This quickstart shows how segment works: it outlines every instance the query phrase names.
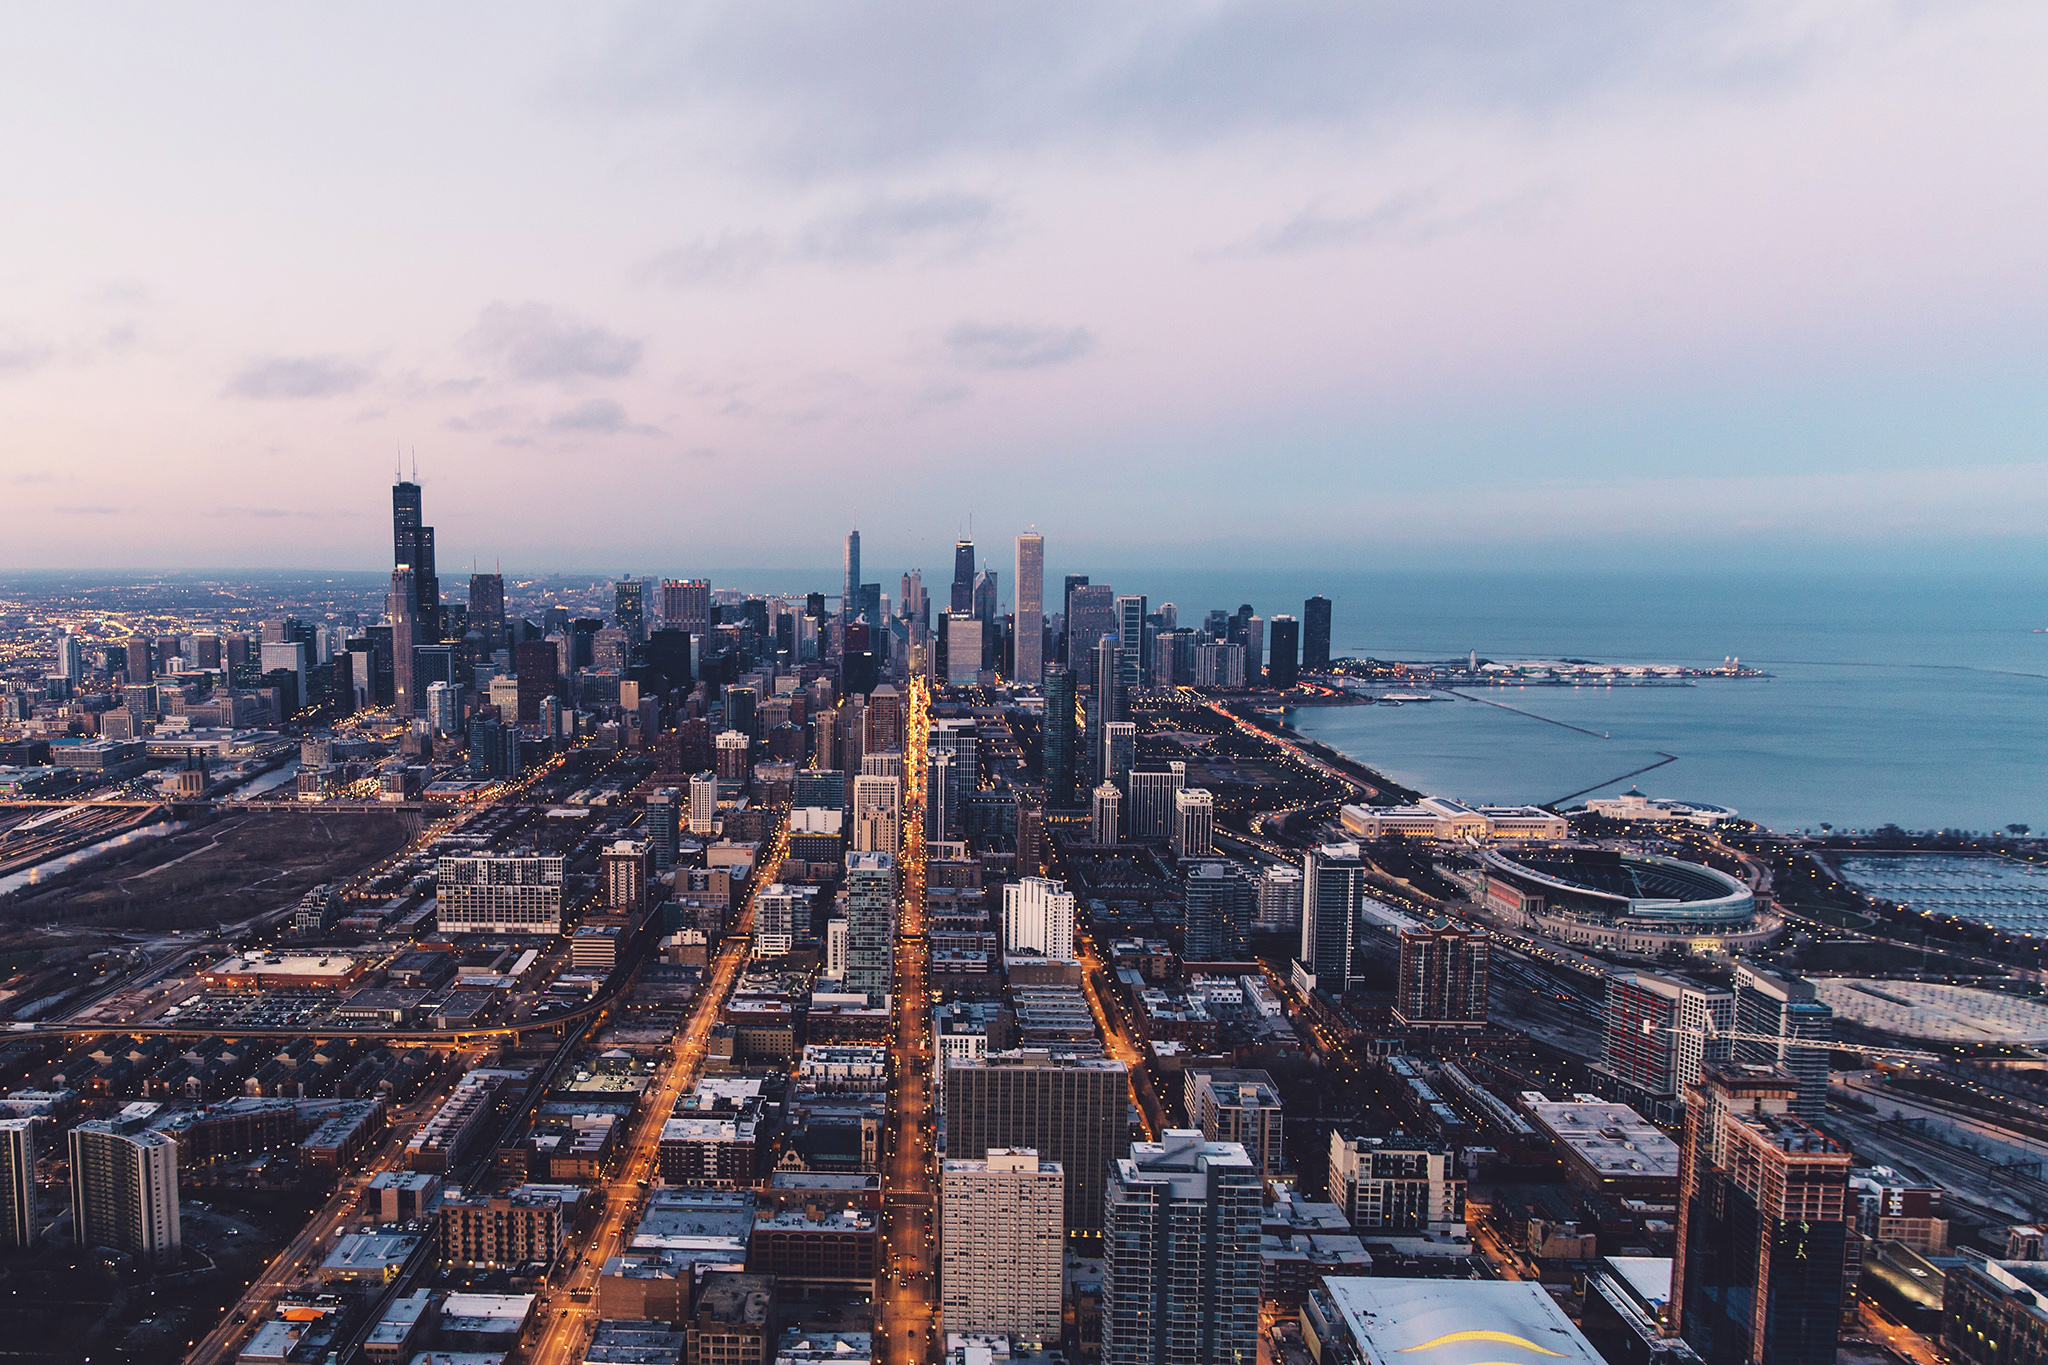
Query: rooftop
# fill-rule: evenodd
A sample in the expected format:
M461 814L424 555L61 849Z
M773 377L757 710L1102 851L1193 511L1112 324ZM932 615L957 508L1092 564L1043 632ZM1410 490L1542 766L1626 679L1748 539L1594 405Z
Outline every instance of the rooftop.
M1496 1365L1501 1361L1534 1362L1539 1358L1547 1365L1603 1365L1603 1361L1542 1286L1533 1282L1344 1277L1326 1279L1330 1299L1368 1365Z

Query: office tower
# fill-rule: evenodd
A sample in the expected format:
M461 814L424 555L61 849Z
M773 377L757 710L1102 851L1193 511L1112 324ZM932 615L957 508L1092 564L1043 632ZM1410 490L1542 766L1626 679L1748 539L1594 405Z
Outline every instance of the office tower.
M1725 1036L1733 1026L1733 993L1645 972L1610 973L1605 982L1603 1069L1625 1087L1627 1100L1680 1098L1699 1079L1703 1062L1728 1060L1729 1043Z
M1394 1017L1397 1023L1407 1027L1431 1027L1483 1028L1487 1022L1490 937L1484 930L1465 929L1447 919L1438 919L1400 934L1399 969Z
M1247 933L1253 917L1256 895L1253 885L1235 864L1208 861L1187 864L1184 879L1185 936L1182 959L1192 962L1236 962L1246 960Z
M1275 1081L1265 1070L1220 1069L1216 1070L1190 1070L1184 1073L1183 1099L1190 1122L1210 1143L1236 1143L1242 1145L1261 1175L1279 1175L1285 1173L1283 1108Z
M978 680L982 665L986 624L967 611L954 611L945 617L947 657L946 682L950 685L974 685Z
M18 1251L30 1249L38 1242L40 1231L36 1178L37 1145L35 1138L35 1120L31 1118L0 1119L0 1245Z
M719 798L718 776L708 771L692 775L689 782L689 806L688 829L692 836L709 836L714 832Z
M128 1252L144 1262L161 1267L176 1264L181 1247L176 1143L164 1134L142 1127L141 1121L118 1119L86 1121L70 1130L69 1149L74 1237L81 1247L109 1247Z
M1003 885L1003 920L1005 952L1032 951L1051 959L1074 960L1075 899L1058 880L1032 876Z
M737 731L751 739L757 738L757 711L758 695L754 687L734 686L725 689L722 700L725 725L727 729Z
M1171 847L1174 858L1182 860L1208 858L1214 853L1214 805L1212 792L1202 788L1187 788L1175 794L1175 821Z
M1121 648L1122 680L1126 690L1146 685L1150 680L1145 676L1147 597L1143 594L1125 594L1115 598L1116 630Z
M956 613L963 612L971 613L973 608L973 593L975 578L975 555L973 541L964 539L956 542L953 580L950 591L949 610Z
M1149 766L1135 767L1127 777L1129 838L1134 841L1171 839L1174 830L1175 799L1185 786L1186 763L1177 760L1162 762L1148 760Z
M842 770L827 768L801 769L796 776L792 801L793 808L822 808L840 811L847 811L850 789L846 773Z
M1305 672L1325 672L1330 668L1331 630L1331 602L1319 595L1305 600L1300 626L1301 670Z
M723 780L744 784L749 778L751 743L747 735L739 730L727 729L719 732L714 741L717 777Z
M1098 785L1093 792L1091 824L1091 840L1098 845L1110 845L1119 842L1118 835L1121 795L1114 785L1106 781Z
M1734 1021L1738 1034L1761 1035L1779 1042L1744 1037L1733 1049L1735 1061L1780 1065L1798 1079L1801 1091L1790 1112L1806 1122L1816 1122L1825 1111L1830 1052L1823 1044L1834 1040L1833 1009L1817 1000L1811 983L1796 975L1776 973L1747 962L1737 962L1734 979Z
M1113 636L1104 635L1094 646L1094 688L1089 711L1089 778L1098 781L1105 779L1106 738L1105 726L1124 719L1127 700L1127 689L1124 681L1121 649Z
M560 666L556 643L549 640L528 640L519 644L515 652L515 668L518 692L518 722L524 726L540 723L542 702L557 695L557 683Z
M413 677L415 648L419 641L419 628L414 614L416 609L416 591L412 569L401 567L393 571L386 612L391 626L394 714L402 719L416 714L423 699L417 696Z
M709 628L709 582L704 579L677 580L665 579L661 585L660 618L668 628L694 635L705 634Z
M1287 690L1299 682L1298 650L1299 636L1298 622L1292 616L1278 615L1273 618L1271 624L1270 657L1267 668L1267 676L1270 686L1278 690Z
M870 754L901 750L904 742L905 714L901 695L893 685L882 684L869 695L865 719L867 732L863 753Z
M558 934L562 931L565 859L561 856L518 853L504 856L441 856L436 866L436 928L445 933Z
M424 526L420 487L414 482L400 480L393 488L394 567L409 569L412 575L408 615L415 625L417 643L440 640L439 593L436 572L433 528Z
M482 635L487 654L507 647L503 575L498 573L483 574L475 572L470 579L468 618L470 627Z
M901 848L901 782L897 777L863 774L853 779L853 849L862 852L896 853Z
M1062 610L1059 620L1058 661L1070 665L1076 660L1071 648L1071 643L1074 638L1071 633L1073 608L1072 601L1076 589L1089 586L1089 575L1066 575L1063 582L1062 597Z
M682 827L682 814L679 794L674 787L662 787L649 795L646 802L644 825L653 856L654 871L667 874L674 866Z
M1265 627L1262 618L1250 614L1244 621L1243 641L1245 648L1245 677L1248 686L1259 686L1265 678L1264 636Z
M861 551L859 531L854 529L849 532L845 544L841 615L842 622L850 622L858 615L860 606L861 574Z
M985 1160L990 1149L1030 1148L1059 1165L1066 1174L1065 1221L1069 1233L1099 1231L1103 1225L1103 1193L1109 1160L1124 1151L1129 1129L1129 1088L1125 1065L1108 1059L1059 1056L1040 1050L1019 1050L974 1057L946 1056L942 1079L949 1159Z
M1065 1177L1059 1162L1041 1159L1034 1149L994 1149L978 1160L945 1160L942 1171L941 1296L947 1332L1012 1335L1035 1345L1057 1340L1061 1334L1065 1225Z
M1668 1333L1681 1336L1709 1365L1833 1365L1841 1320L1851 1215L1848 1200L1849 1153L1791 1112L1803 1097L1799 1080L1777 1066L1708 1062L1686 1098Z
M439 735L453 735L459 731L462 689L460 685L447 681L436 680L427 684L425 713L434 732Z
M1391 1137L1352 1137L1334 1129L1330 1134L1327 1194L1329 1201L1338 1204L1356 1231L1418 1232L1465 1222L1466 1182L1457 1176L1457 1155L1435 1140L1395 1135Z
M896 897L896 866L893 854L885 851L850 852L846 857L845 893L847 906L848 938L845 990L866 995L871 1006L886 1003L893 989L893 949Z
M1169 1129L1157 1143L1134 1143L1128 1156L1115 1160L1105 1193L1102 1365L1214 1365L1218 1362L1252 1362L1257 1358L1261 1275L1262 1182L1258 1170L1240 1143L1208 1143L1196 1129Z
M1127 783L1135 758L1137 726L1131 721L1112 721L1101 726L1102 748L1100 763L1103 780L1118 786L1120 790Z
M1349 988L1359 915L1364 903L1364 869L1358 846L1354 843L1320 845L1305 856L1303 871L1303 917L1299 963L1313 979L1313 988L1340 995Z
M629 578L615 583L615 607L614 620L632 645L644 644L647 636L646 615L646 581Z
M1277 864L1263 869L1258 881L1255 927L1263 933L1300 927L1303 907L1303 880L1301 868L1286 864Z
M1086 666L1084 660L1103 636L1117 634L1116 593L1110 584L1076 584L1070 591L1067 624L1070 666L1080 669Z
M1076 692L1074 671L1063 666L1048 669L1044 676L1045 710L1042 762L1046 807L1056 810L1068 810L1076 806Z
M879 583L860 584L858 591L858 616L869 628L871 643L885 638L886 617Z
M901 780L904 775L904 757L899 748L885 751L864 754L861 760L860 774Z
M132 685L152 680L155 675L150 641L145 637L137 636L128 638L124 646L124 669L126 680Z
M55 635L56 675L75 683L84 677L81 645L77 637L69 632L59 630ZM218 657L210 663L202 663L201 667L218 667ZM217 639L211 642L217 656L219 643Z
M1028 531L1017 538L1016 569L1015 635L1013 681L1028 686L1039 685L1043 676L1043 642L1045 630L1043 602L1043 567L1044 545L1042 536Z

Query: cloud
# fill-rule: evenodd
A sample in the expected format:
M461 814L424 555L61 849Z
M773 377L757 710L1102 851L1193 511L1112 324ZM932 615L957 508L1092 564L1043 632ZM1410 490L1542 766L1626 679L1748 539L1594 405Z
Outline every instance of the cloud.
M317 509L291 509L266 506L260 507L228 506L214 509L210 515L223 518L328 520L335 517L356 517L362 514L354 512L338 512L328 508Z
M9 482L17 486L42 485L76 482L75 476L59 475L50 471L31 471L14 475Z
M654 257L639 272L643 279L677 288L697 284L741 284L754 278L777 258L779 249L773 235L764 230L724 231L714 237L703 237Z
M621 404L609 398L592 398L551 416L544 425L549 431L574 433L660 435L659 428L647 425L638 425L631 422Z
M868 264L884 262L914 253L953 258L969 255L988 241L999 220L997 205L989 198L981 195L941 192L922 196L878 198L850 212L818 218L803 233L801 250L807 258L828 262Z
M1351 4L1336 0L1224 0L1196 7L1159 0L1115 8L1064 0L1028 7L958 6L939 0L899 0L879 5L817 9L780 2L712 9L646 5L625 10L609 40L565 72L564 93L579 104L633 115L709 112L735 156L800 178L918 164L954 155L1121 141L1143 146L1200 146L1250 134L1320 128L1374 132L1448 113L1543 118L1625 87L1654 91L1754 85L1811 64L1820 49L1843 40L1826 7L1772 9L1742 0L1595 0L1562 9L1502 0Z
M520 412L511 406L495 406L447 419L444 425L449 430L471 432L498 430L517 420Z
M259 400L322 398L351 393L361 388L371 378L368 369L342 358L331 356L305 356L301 357L276 357L251 363L229 381L224 391L228 396Z
M956 362L974 368L993 370L1035 369L1077 360L1094 349L1096 338L1090 330L1080 327L1047 327L1020 325L993 325L962 322L947 335L944 344Z
M78 505L61 505L51 508L55 512L66 515L91 516L114 515L120 513L123 509L111 505L93 504L80 504Z
M32 371L47 363L54 355L53 349L45 346L23 343L0 343L0 378Z
M513 304L500 301L485 307L475 327L463 338L462 346L471 356L498 362L511 377L523 381L564 381L587 377L614 378L631 373L639 364L643 349L640 341L566 318L552 307L536 302Z

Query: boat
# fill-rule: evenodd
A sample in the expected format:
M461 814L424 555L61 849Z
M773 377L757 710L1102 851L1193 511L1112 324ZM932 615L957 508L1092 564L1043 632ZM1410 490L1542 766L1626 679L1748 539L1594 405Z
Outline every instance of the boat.
M1429 702L1436 699L1432 694L1404 692L1383 694L1379 699L1382 703L1399 704L1410 702Z

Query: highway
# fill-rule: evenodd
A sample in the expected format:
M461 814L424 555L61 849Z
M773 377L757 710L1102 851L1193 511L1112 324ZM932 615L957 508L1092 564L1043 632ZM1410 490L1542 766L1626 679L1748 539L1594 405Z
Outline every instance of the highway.
M933 1114L933 1043L928 980L929 946L924 927L924 829L928 739L931 726L929 686L923 679L912 680L904 744L904 793L896 941L888 1110L883 1156L883 1259L877 1279L876 1361L881 1365L903 1365L939 1359L938 1181Z
M629 1230L637 1221L644 1190L657 1176L660 1133L682 1095L695 1088L704 1068L708 1039L750 956L755 896L773 878L764 871L778 866L789 850L786 812L778 822L771 851L758 863L741 915L725 938L683 1033L677 1037L637 1113L636 1124L613 1175L597 1192L605 1201L603 1212L587 1236L573 1238L550 1279L557 1286L542 1298L543 1332L531 1355L532 1365L565 1365L578 1359L597 1320L596 1287L606 1261L623 1250Z

